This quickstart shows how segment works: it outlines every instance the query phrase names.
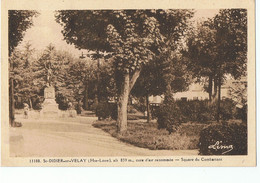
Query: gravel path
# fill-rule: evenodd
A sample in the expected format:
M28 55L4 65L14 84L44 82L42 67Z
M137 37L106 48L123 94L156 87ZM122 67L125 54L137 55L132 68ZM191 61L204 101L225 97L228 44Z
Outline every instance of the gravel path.
M115 138L112 137L100 129L92 127L92 123L97 119L94 117L83 117L79 116L75 118L59 119L51 120L23 119L18 116L16 121L22 122L23 126L20 128L10 128L10 136L9 140L10 148L10 156L15 157L77 157L110 156L156 156L195 155L199 154L197 150L179 150L175 151L169 150L151 150L137 147L121 142Z

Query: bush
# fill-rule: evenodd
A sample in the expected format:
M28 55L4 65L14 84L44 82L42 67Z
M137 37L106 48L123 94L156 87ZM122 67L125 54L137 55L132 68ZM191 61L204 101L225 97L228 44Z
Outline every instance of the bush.
M98 118L101 119L106 119L110 117L115 120L117 119L117 107L116 103L100 102L97 106L95 111Z
M216 120L217 104L215 103L211 104L208 100L201 101L197 100L189 101L183 101L177 100L179 101L172 101L168 102L169 106L173 105L177 105L178 109L180 110L180 114L175 114L183 117L183 122L187 121L205 123ZM231 100L227 99L222 101L221 102L220 119L225 121L227 120L234 119L236 110L234 109L236 108L234 102ZM162 106L165 108L165 105Z
M158 127L159 129L164 128L171 134L172 132L176 131L179 125L184 121L185 121L185 118L182 113L181 110L178 105L174 102L170 102L170 103L163 104L158 110L156 115L157 115L158 120L157 118Z
M110 116L113 120L117 120L118 112L117 108L117 104L115 103L111 103L109 104L110 108L111 112L110 111Z
M200 134L199 145L199 151L201 155L246 155L247 153L247 126L244 124L238 124L234 123L230 124L226 123L221 123L223 124L212 125L202 130Z
M214 112L216 111L212 109L214 107L208 103L210 102L206 100L204 101L195 100L193 101L176 101L178 106L180 107L182 113L186 120L187 121L200 122L202 123L214 120L215 116Z
M225 120L233 119L235 116L235 109L236 109L235 105L233 101L229 99L224 99L226 100L222 100L220 104L220 119Z
M246 104L241 108L236 108L235 114L235 118L243 120L241 121L245 123L247 122L247 105Z

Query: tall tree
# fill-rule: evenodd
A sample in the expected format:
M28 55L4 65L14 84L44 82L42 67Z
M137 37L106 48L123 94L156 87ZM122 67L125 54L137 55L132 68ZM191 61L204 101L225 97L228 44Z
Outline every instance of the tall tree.
M217 63L216 58L217 60L216 34L216 30L209 27L213 22L209 19L208 21L202 22L197 23L197 26L191 31L189 33L187 37L187 50L183 51L183 55L187 58L186 60L187 64L187 69L192 72L193 79L196 79L196 81L200 82L201 78L207 78L208 83L206 87L205 85L206 90L209 94L209 100L211 101L212 97L215 98L217 91L216 85L217 81L216 73L217 75L216 67ZM213 86L214 83L214 88Z
M217 121L219 121L220 106L221 94L221 86L224 74L230 74L236 79L240 77L245 74L246 70L247 62L247 9L225 9L220 11L214 18L213 24L213 28L216 30L217 50L218 53L217 58L218 93L217 117Z
M225 10L220 10L218 14L210 20L206 21L203 25L199 26L198 32L191 37L188 42L188 53L186 54L190 59L190 67L192 67L194 72L198 77L203 76L209 76L209 94L212 90L212 80L214 79L215 92L217 89L217 121L219 121L220 106L221 94L221 85L223 84L225 75L229 74L236 79L244 75L246 71L247 61L247 11L244 9L223 9Z
M155 51L161 51L163 50L154 49L153 46L169 42L165 38L165 36L172 38L171 44L179 40L183 31L187 26L186 22L192 16L192 12L187 10L118 10L114 11L106 10L97 10L93 11L59 11L56 15L57 22L58 22L64 27L62 32L66 41L76 45L76 47L83 49L89 49L95 51L111 52L115 68L115 73L118 85L118 120L117 118L118 130L120 133L124 133L127 128L127 103L130 92L140 74L142 68L156 55ZM166 48L170 44L166 44L167 46L159 46L162 48Z
M37 16L38 12L34 11L24 10L9 10L8 13L8 31L9 29L8 36L8 52L9 58L10 58L15 48L23 39L25 31L33 25L33 17ZM9 93L9 121L11 126L15 125L14 121L15 119L14 110L15 112L14 103L14 93L13 84L14 82L12 73L10 73L9 80L10 80ZM10 66L9 71L13 71L14 66L13 66L12 62L9 62Z
M13 71L14 77L13 75L14 81L14 94L15 98L19 98L23 101L27 103L28 103L31 108L33 107L33 103L32 101L37 95L37 86L33 84L34 77L33 79L32 65L35 60L34 56L34 49L31 48L31 43L27 42L24 47L24 48L19 50L17 49L15 50L10 58L10 60L13 64L14 68Z

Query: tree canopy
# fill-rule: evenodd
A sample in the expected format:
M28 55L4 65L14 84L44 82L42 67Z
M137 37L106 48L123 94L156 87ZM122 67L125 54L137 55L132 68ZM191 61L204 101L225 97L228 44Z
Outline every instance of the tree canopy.
M9 10L8 13L8 28L9 32L8 36L9 42L9 56L10 56L14 49L23 39L25 31L33 25L33 17L37 16L39 14L37 11L21 10Z
M193 11L189 10L104 10L82 11L68 10L57 11L56 17L56 21L63 26L62 32L66 41L81 49L87 49L95 51L110 52L112 56L112 60L115 68L115 77L117 85L118 95L118 123L119 131L122 132L126 131L127 125L127 104L129 95L138 78L143 67L152 60L155 59L158 54L165 52L170 52L169 48L173 51L178 48L177 43L182 37L187 27L187 21L193 16Z
M215 88L217 85L222 83L225 75L229 74L236 79L245 74L246 69L247 57L247 13L245 9L226 9L224 10L220 10L218 14L214 17L203 22L198 23L197 28L188 35L187 42L187 50L183 52L186 57L189 60L187 65L189 70L193 71L193 77L199 79L202 77L208 77L209 84L208 85L208 91L211 96L212 88L212 82L214 81ZM218 79L220 76L221 80L219 82Z

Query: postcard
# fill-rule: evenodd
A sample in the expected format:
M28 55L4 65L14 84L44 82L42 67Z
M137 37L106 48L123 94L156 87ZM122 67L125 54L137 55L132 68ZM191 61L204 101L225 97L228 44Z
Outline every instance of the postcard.
M255 2L251 0L240 1L236 0L221 1L211 0L164 1L146 0L142 1L64 0L49 1L6 0L2 2L1 53L1 166L35 166L76 167L120 167L124 166L139 167L162 166L177 167L181 166L234 167L256 166L256 146L255 41Z

